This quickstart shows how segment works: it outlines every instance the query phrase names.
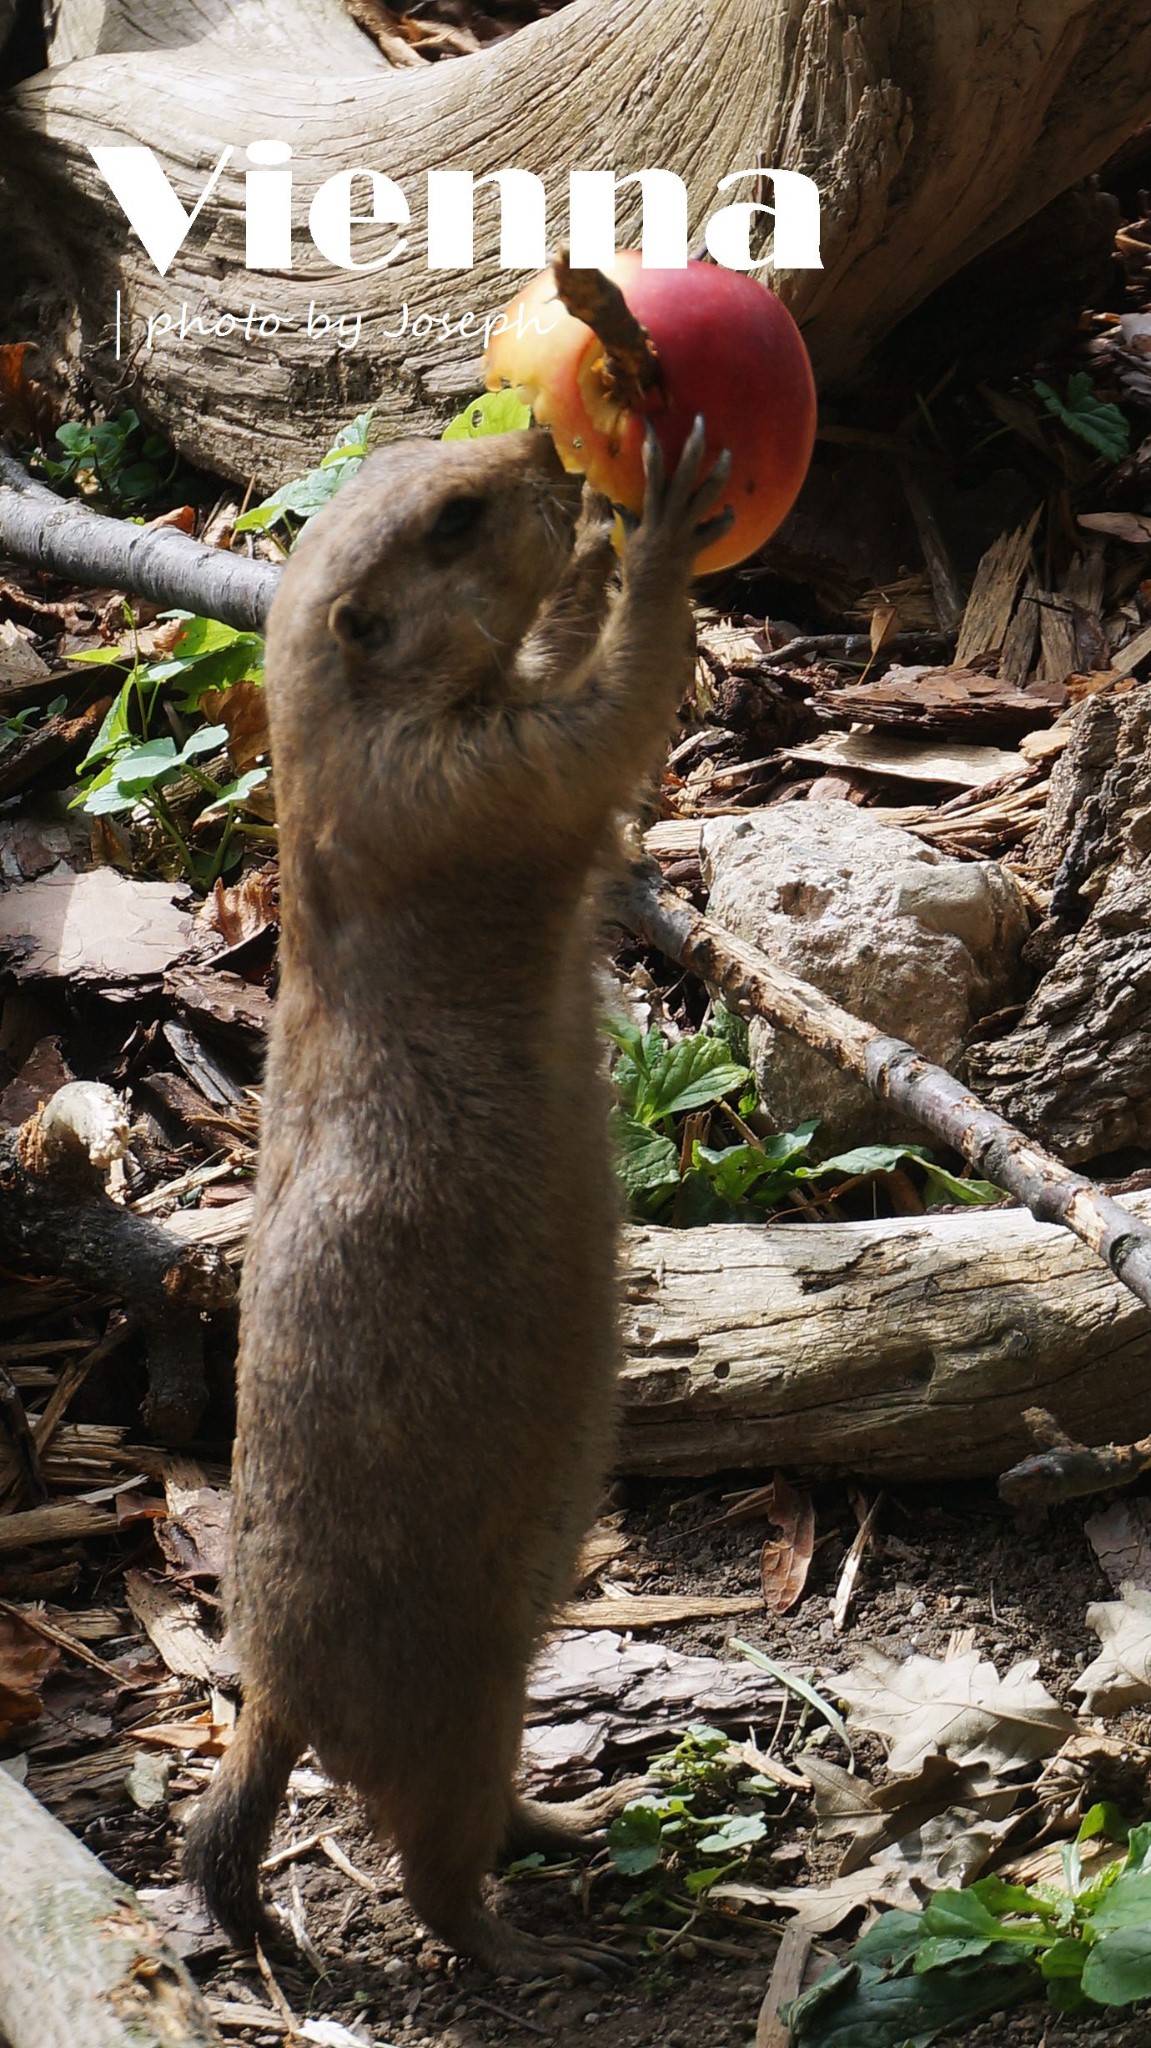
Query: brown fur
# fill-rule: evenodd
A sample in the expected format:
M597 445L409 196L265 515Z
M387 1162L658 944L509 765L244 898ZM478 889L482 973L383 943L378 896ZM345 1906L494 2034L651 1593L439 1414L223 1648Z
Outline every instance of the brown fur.
M591 1966L579 1943L556 1951L514 1930L482 1906L481 1881L500 1851L564 1832L513 1793L528 1664L570 1577L609 1460L617 1347L614 1260L617 1215L596 1039L585 885L611 816L651 765L689 674L687 589L700 515L716 486L694 489L698 444L666 485L654 464L644 521L627 546L622 593L601 631L607 556L600 532L571 547L578 493L541 434L457 444L402 443L373 458L306 535L286 571L269 621L268 682L282 855L282 977L269 1057L256 1217L243 1280L232 1617L246 1693L237 1737L188 1829L187 1867L234 1938L259 1930L258 1867L293 1760L310 1743L332 1776L359 1789L381 1833L398 1845L411 1904L446 1941L505 1972Z

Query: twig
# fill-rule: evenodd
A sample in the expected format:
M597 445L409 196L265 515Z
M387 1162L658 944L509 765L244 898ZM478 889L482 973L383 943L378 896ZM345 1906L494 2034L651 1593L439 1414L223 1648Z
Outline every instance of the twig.
M132 1680L67 1633L33 1612L0 1597L0 1613L6 1614L66 1653L121 1687L139 1686L146 1681Z
M875 1095L890 1102L964 1157L981 1174L1016 1197L1039 1221L1062 1224L1098 1255L1141 1302L1151 1308L1151 1228L1081 1174L1074 1173L988 1107L944 1069L924 1060L910 1045L879 1030L832 1002L823 992L776 965L766 954L730 933L663 884L654 862L637 862L617 901L624 924L723 994L725 1002L745 1016L760 1017L793 1034L833 1064L863 1080Z
M1131 1484L1151 1467L1151 1436L1127 1445L1084 1446L1065 1434L1053 1417L1043 1409L1025 1409L1023 1418L1036 1442L1045 1448L1009 1469L999 1480L998 1492L1005 1501L1016 1507L1048 1505Z

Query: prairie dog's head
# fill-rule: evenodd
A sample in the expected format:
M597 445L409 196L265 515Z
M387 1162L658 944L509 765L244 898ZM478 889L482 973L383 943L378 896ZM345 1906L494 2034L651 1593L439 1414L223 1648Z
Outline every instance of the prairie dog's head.
M375 726L397 720L414 730L481 695L499 695L500 678L510 673L519 644L568 564L581 486L563 471L549 436L541 432L522 432L455 443L405 441L378 451L307 530L284 573L269 620L268 667L274 739L338 717Z

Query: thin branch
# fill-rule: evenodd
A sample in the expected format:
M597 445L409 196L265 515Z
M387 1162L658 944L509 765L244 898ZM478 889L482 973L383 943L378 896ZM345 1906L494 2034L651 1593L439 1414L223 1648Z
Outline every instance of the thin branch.
M203 545L171 527L142 527L97 513L73 501L65 501L27 475L19 463L0 448L0 555L10 555L56 577L71 579L87 587L106 586L122 588L167 608L182 608L244 630L261 631L280 572L277 566Z

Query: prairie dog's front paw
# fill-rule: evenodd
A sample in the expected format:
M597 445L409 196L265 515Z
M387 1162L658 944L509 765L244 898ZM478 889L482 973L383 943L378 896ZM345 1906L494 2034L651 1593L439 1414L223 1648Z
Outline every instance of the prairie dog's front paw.
M711 518L705 517L727 484L731 467L730 451L724 449L701 479L706 437L705 418L697 415L674 472L668 477L658 439L650 422L646 422L644 456L646 486L643 516L630 545L637 548L651 543L665 555L670 554L690 562L729 529L735 516L731 506Z

